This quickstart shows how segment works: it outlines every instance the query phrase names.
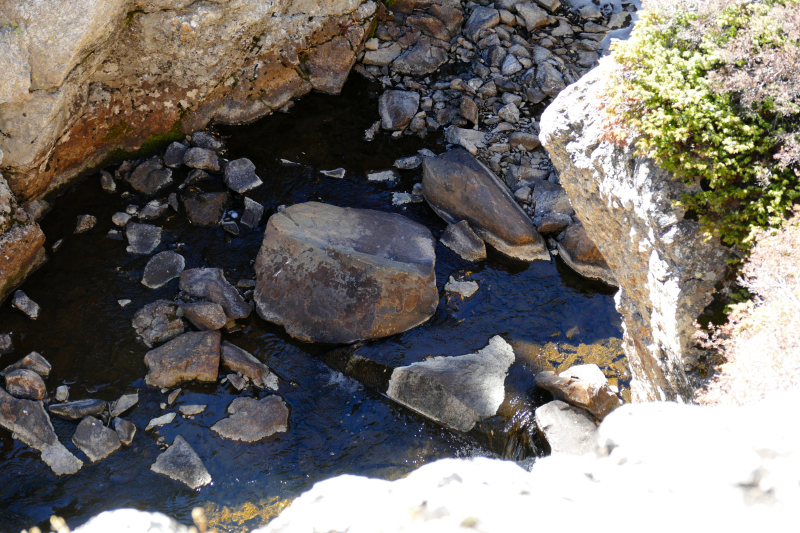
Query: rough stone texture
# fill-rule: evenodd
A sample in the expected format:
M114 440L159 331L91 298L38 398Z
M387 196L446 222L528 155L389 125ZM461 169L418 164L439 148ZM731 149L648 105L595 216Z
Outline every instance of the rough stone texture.
M247 191L262 185L263 183L255 173L255 166L248 158L242 158L231 161L226 165L224 173L224 180L226 185L232 190L241 194Z
M278 390L278 378L270 370L266 365L262 363L251 354L244 350L228 342L223 342L221 346L221 361L223 366L233 372L237 372L251 381L257 386L274 390Z
M50 420L41 402L26 400L17 400L0 388L0 426L11 432L14 439L18 440L40 452L42 459L56 475L74 474L82 468L83 462L70 453L58 440Z
M161 287L173 279L180 276L185 267L185 259L179 254L173 251L164 251L153 256L148 262L144 270L141 283L145 286L152 289Z
M176 315L179 305L175 302L167 300L158 300L137 311L132 321L132 325L146 346L151 348L156 344L171 340L184 332L185 325L182 319Z
M223 437L231 440L247 442L255 442L274 434L287 431L289 410L285 402L278 395L271 395L260 400L240 397L233 400L225 411L230 415L214 424L211 429Z
M177 168L183 165L183 159L189 147L178 142L173 142L166 149L163 159L165 166L172 168Z
M313 90L339 92L366 37L377 4L358 0L327 0L319 3L307 0L236 0L217 2L110 0L55 0L47 2L11 2L4 6L4 19L18 23L18 30L5 29L0 37L3 47L3 71L15 73L0 83L0 148L5 154L4 169L16 194L27 201L66 182L90 167L97 167L116 149L135 150L149 140L174 140L213 121L229 124L249 122L282 107L292 98Z
M620 147L602 139L601 116L598 106L612 62L603 61L600 66L563 92L542 115L540 137L560 175L561 180L591 241L596 244L620 285L616 308L624 316L624 347L632 373L631 391L634 401L677 399L691 402L693 390L684 370L684 358L692 352L695 319L710 302L715 283L723 278L727 253L717 239L707 236L695 221L685 219L683 210L672 203L683 194L699 190L699 185L688 186L654 164L651 160L636 156L632 147Z
M194 489L211 483L212 479L198 455L182 436L177 435L168 450L159 455L156 461L151 467L152 471L169 477L174 480L179 481Z
M74 231L74 234L84 233L92 229L96 225L97 221L96 217L89 215L80 215L77 220L76 227Z
M473 281L457 281L450 275L449 281L445 284L444 289L447 292L459 294L463 298L470 298L478 291L479 285Z
M171 387L186 381L196 380L204 382L215 382L217 378L220 356L220 344L221 334L217 331L191 332L183 334L158 348L147 353L144 359L149 371L144 381L149 385L162 388Z
M12 305L27 315L32 319L36 320L40 313L41 309L39 305L28 297L23 291L17 289L12 300Z
M552 393L558 399L584 409L593 415L597 420L602 421L606 415L622 404L619 398L611 390L603 375L603 380L592 381L581 379L572 375L567 371L557 375L549 370L536 375L536 384Z
M21 284L23 280L46 260L44 248L45 236L40 228L17 203L16 199L4 178L0 176L0 304L4 301L7 295Z
M199 301L201 302L185 303L180 305L186 319L200 329L209 330L219 330L228 323L228 319L222 306L215 303Z
M51 404L47 409L52 413L60 417L71 420L79 420L88 416L100 416L106 408L107 402L97 399L85 399L59 404Z
M114 429L122 445L129 446L132 442L137 430L136 425L119 417L113 419L113 423Z
M159 191L173 183L171 170L164 168L163 162L160 156L154 156L141 163L132 171L127 180L135 190L149 196L155 195Z
M117 450L121 447L121 442L117 433L113 430L104 426L102 422L91 416L86 416L78 426L72 439L73 444L79 448L93 463L102 460Z
M241 218L242 224L251 228L254 228L258 226L263 216L264 206L248 197L244 197L244 211Z
M0 374L0 376L4 376L15 370L22 369L32 370L44 378L48 378L52 368L50 364L42 355L37 352L31 352L19 361L5 368Z
M244 301L241 295L226 279L222 270L217 268L197 268L186 270L181 274L180 283L180 289L191 296L204 299L221 305L230 320L247 318L252 310L252 306Z
M215 226L219 224L223 216L226 207L230 201L230 195L226 192L214 192L208 193L190 192L182 197L184 208L191 223L200 226Z
M5 384L7 392L16 398L34 400L42 400L46 395L46 388L41 376L32 370L20 369L12 371L5 375Z
M160 245L162 231L159 227L147 224L129 223L125 228L126 235L129 244L126 250L130 253L145 255L151 254Z
M379 113L381 117L383 129L392 131L405 129L417 112L420 99L419 93L412 91L406 91L388 90L383 92L379 99Z
M419 76L432 73L448 60L448 56L444 48L437 46L437 42L431 40L428 36L424 36L419 39L415 45L410 48L395 60L392 64L392 68L397 72L404 74Z
M391 335L413 328L433 316L438 302L434 269L435 259L433 239L428 229L400 215L360 209L341 208L315 202L293 205L270 217L255 267L257 282L254 298L259 315L264 319L284 326L290 335L305 341L345 343Z
M527 214L519 207L505 185L487 168L464 150L456 149L435 158L426 158L423 164L423 193L427 202L439 216L452 225L465 219L475 233L486 242L505 255L528 261L549 259L549 254L541 237L536 230Z
M480 35L483 31L497 26L500 22L500 16L498 10L490 8L477 6L472 12L464 28L464 32L465 36L474 42L478 42Z
M217 172L221 170L219 158L216 153L212 150L206 148L195 147L188 149L184 156L184 164L189 167L208 171Z
M584 411L559 400L555 400L537 408L535 412L535 421L540 432L550 447L552 454L567 453L565 454L580 455L593 451L597 444L597 428L593 418Z
M112 403L110 409L111 417L114 418L119 416L127 411L137 404L138 404L138 390L134 393L126 394L122 395L119 399Z
M440 242L453 251L463 259L469 261L482 261L486 259L486 252L485 243L472 230L465 219L455 224L449 224L443 233Z
M614 273L610 268L594 242L591 241L582 223L574 223L569 226L557 244L557 248L562 259L574 270L585 277L601 280L612 286L618 286Z
M206 405L183 405L179 407L180 413L185 416L195 416L205 411L207 407Z
M174 421L176 415L175 411L171 413L168 413L150 420L145 429L145 431L149 431L154 428L159 427L170 424Z
M476 353L453 357L436 357L404 367L397 367L392 373L386 393L389 398L449 428L464 432L469 431L478 422L494 416L505 399L504 382L508 368L514 361L515 357L512 347L498 335L489 340L488 346Z

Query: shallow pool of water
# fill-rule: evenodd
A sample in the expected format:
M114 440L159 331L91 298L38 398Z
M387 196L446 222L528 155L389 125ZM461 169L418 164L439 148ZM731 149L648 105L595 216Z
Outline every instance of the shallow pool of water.
M44 528L51 514L63 516L73 528L103 510L124 507L161 511L189 524L191 509L203 505L220 531L237 531L259 525L315 482L344 472L393 479L438 458L491 454L470 437L448 431L326 367L319 356L332 347L300 343L255 315L241 322L242 329L223 338L253 353L281 378L279 392L290 406L289 431L252 445L224 440L209 429L239 393L229 385L186 385L175 404L207 404L209 409L192 420L177 417L174 423L147 434L143 430L149 420L164 413L159 406L167 396L144 384L146 347L138 341L130 322L135 312L149 302L178 295L178 280L154 291L139 284L148 258L127 254L125 241L108 237L112 215L132 203L142 207L148 199L135 194L123 200L119 192L131 189L119 181L117 195L103 192L96 174L67 191L41 223L47 238L48 262L21 287L43 310L35 322L10 306L10 297L0 308L0 333L13 332L14 353L0 357L3 368L35 349L54 366L47 384L51 397L60 384L70 385L70 399L97 398L112 401L131 388L140 389L139 405L124 417L140 427L132 445L93 465L70 441L78 423L51 417L60 441L87 463L77 475L56 477L33 451L0 429L0 532L13 532L37 524ZM375 88L354 78L341 96L309 95L287 114L276 114L249 126L219 128L229 159L249 157L265 184L248 195L267 207L260 227L233 237L220 228L191 227L184 214L171 212L154 223L165 228L160 250L175 249L185 257L187 268L210 266L223 268L229 281L254 278L252 264L260 246L266 220L278 207L310 200L401 213L429 227L437 239L446 226L424 203L392 207L392 192L409 192L422 171L404 171L397 185L367 182L365 172L390 167L394 160L426 147L439 153L445 150L438 138L363 141L362 134L378 118ZM565 368L576 362L596 362L624 388L628 382L611 288L581 278L557 261L525 264L491 253L484 264L468 264L439 243L437 247L437 286L443 295L434 318L404 334L366 343L359 353L393 365L418 361L430 355L459 355L482 348L492 335L501 335L514 346L517 358L511 378L526 384L538 370ZM148 470L161 450L156 438L162 434L168 443L181 434L201 457L214 482L196 491ZM445 297L443 287L449 276L478 281L481 290L469 301ZM98 223L88 234L72 235L78 215L96 215ZM348 172L343 179L328 178L318 172L341 167ZM526 386L518 393L540 403L547 398ZM201 190L221 190L221 182L197 184ZM162 194L175 191L187 173L177 171L174 186ZM51 245L62 238L62 247L52 254ZM116 301L129 298L133 303L123 308ZM230 208L241 212L241 197ZM285 166L280 159L296 162L299 166ZM264 395L250 388L243 395Z

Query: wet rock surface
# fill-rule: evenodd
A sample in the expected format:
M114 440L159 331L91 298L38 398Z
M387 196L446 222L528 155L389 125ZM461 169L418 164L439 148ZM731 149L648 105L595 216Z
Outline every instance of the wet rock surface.
M0 376L4 376L15 370L22 369L32 370L38 374L43 378L48 378L52 368L50 363L40 354L36 352L31 352L19 361L7 367L0 372Z
M229 319L233 320L247 318L252 310L252 306L244 301L241 295L227 280L222 270L217 268L197 268L186 270L182 273L180 279L180 289L191 296L204 299L222 306Z
M14 293L12 301L12 305L27 315L32 319L37 319L40 313L41 309L39 305L28 297L25 293L19 290Z
M221 361L223 366L233 372L237 372L252 381L256 386L274 390L278 390L278 378L270 370L267 366L262 363L251 354L244 350L224 340L221 345Z
M142 280L142 284L151 289L162 287L171 280L179 277L185 266L185 259L178 253L171 251L164 251L153 256L148 262L144 270Z
M224 175L225 184L232 190L241 194L264 184L255 173L255 165L248 159L243 158L231 161L225 166Z
M72 439L73 444L79 448L92 462L96 462L106 458L121 447L121 443L117 432L104 426L102 422L91 416L86 416L78 426Z
M215 303L199 301L201 302L185 303L180 306L185 318L199 329L204 330L218 330L224 327L228 323L228 319L222 306Z
M597 428L596 424L590 415L584 411L559 400L555 400L535 409L535 420L538 427L549 446L552 454L564 454L580 455L594 451L597 445Z
M10 371L5 376L5 386L8 393L17 398L32 400L41 400L46 396L47 392L44 382L39 374L31 370L21 369Z
M113 426L116 433L121 444L125 446L130 446L132 443L136 433L137 429L136 425L121 418L116 417L112 421Z
M184 333L185 325L182 319L178 316L179 304L168 300L159 300L145 306L134 314L132 325L136 332L147 347L151 348L156 344L163 343Z
M78 218L74 232L76 234L84 233L92 229L96 225L97 221L96 217L89 215L82 215L78 217Z
M379 112L381 116L382 123L382 127L387 130L401 130L408 126L418 109L419 103L419 96L417 92L401 91L385 91L382 95L379 101Z
M52 404L47 408L51 413L65 419L74 420L79 420L89 416L100 416L105 410L107 406L107 402L99 399L87 399L58 404Z
M126 236L129 244L126 250L130 253L145 255L149 255L157 248L161 241L162 229L154 225L135 223L130 223L125 226Z
M165 169L162 159L158 156L154 156L139 164L131 173L127 179L128 183L137 191L148 196L152 196L172 183L172 173L169 169Z
M260 400L249 398L237 398L229 405L226 411L230 416L219 421L210 428L223 437L232 440L246 442L255 442L275 434L287 431L288 425L289 410L285 402L278 395L271 395Z
M211 192L209 193L192 193L182 196L182 200L184 208L189 219L194 224L200 226L215 226L220 224L226 207L230 201L230 197L228 193L220 192Z
M456 253L463 259L469 261L481 261L486 259L486 250L484 242L473 232L466 220L463 220L455 224L449 224L442 235L440 242Z
M428 229L399 215L356 209L346 209L314 202L291 206L270 218L255 267L257 284L254 298L259 315L266 320L284 326L290 335L306 341L345 343L361 339L382 337L407 330L427 320L435 310L439 298L435 287L433 239ZM304 294L315 295L310 301Z
M166 451L159 455L156 461L151 467L152 471L166 476L174 480L179 481L194 489L209 484L212 480L201 459L194 450L182 436L177 435L172 444Z
M148 385L159 387L170 387L186 381L214 382L217 378L220 356L220 333L216 331L192 332L186 333L149 352L145 356L145 363L149 369L145 381Z
M112 418L118 417L126 412L139 403L139 393L138 392L123 395L117 400L110 405L110 414Z

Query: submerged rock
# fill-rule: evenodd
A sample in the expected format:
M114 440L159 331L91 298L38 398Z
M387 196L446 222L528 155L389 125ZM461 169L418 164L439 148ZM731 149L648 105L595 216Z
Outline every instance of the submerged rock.
M163 286L173 279L179 277L185 266L185 259L179 254L173 251L163 251L153 256L148 262L144 270L143 277L141 283L145 286L152 289L158 288Z
M213 192L211 193L191 193L187 194L182 197L184 208L191 223L200 226L217 226L221 221L226 207L230 200L230 195L226 192Z
M10 372L5 375L5 383L7 392L16 398L34 400L42 400L46 395L46 387L40 375L31 370L23 369L19 369Z
M597 445L597 426L589 414L580 409L559 400L555 400L535 409L535 421L542 435L550 446L552 454L565 453L575 455L581 455L593 451Z
M255 166L247 157L235 160L231 161L226 165L224 173L224 180L226 185L232 190L241 194L264 184L255 173Z
M12 437L41 452L41 458L51 469L57 475L73 474L79 471L83 465L82 461L69 452L58 440L49 418L41 402L26 400L17 400L0 388L0 426L11 432Z
M12 306L18 309L27 315L32 319L37 319L40 313L41 309L39 305L28 297L23 291L17 290L14 294L12 301Z
M201 302L185 303L180 305L184 315L191 323L200 329L207 330L218 330L224 327L228 323L228 319L221 305L215 303L200 301Z
M18 362L8 366L0 374L0 376L4 376L10 372L20 369L24 369L31 370L35 372L45 379L49 377L50 372L52 368L50 364L42 355L37 352L31 352Z
M111 404L110 413L112 418L118 417L130 409L138 403L138 390L134 393L126 394L123 395L117 400Z
M149 255L157 248L161 241L162 229L153 225L136 223L130 223L125 226L126 236L129 244L126 250L130 253L145 255Z
M96 462L106 458L121 447L121 442L117 433L113 430L104 426L102 422L91 416L86 416L78 426L72 439L73 444L81 450L92 462Z
M223 366L233 372L237 372L249 379L257 386L274 390L278 390L278 379L270 370L266 365L262 363L251 354L244 350L226 341L221 343L221 359Z
M433 238L427 228L399 215L361 209L341 208L315 202L293 205L270 217L255 267L257 282L254 298L259 315L266 320L284 326L289 334L301 340L318 342L347 343L362 339L383 337L411 329L428 319L435 311L438 300L434 269L435 259Z
M465 219L477 235L500 252L511 257L528 261L549 259L549 254L541 237L526 214L518 205L504 184L480 162L462 149L456 149L434 158L426 158L423 164L423 193L427 202L438 215L452 225Z
M149 385L159 387L171 387L186 381L196 380L206 382L215 382L217 378L220 358L220 344L221 334L217 331L186 333L147 353L144 359L149 371L144 381Z
M197 268L186 270L181 274L180 283L180 289L192 297L204 299L222 306L226 314L230 320L242 319L248 317L252 310L252 306L246 302L235 288L227 281L222 270L218 268Z
M136 425L123 419L117 417L113 419L114 429L122 445L129 446L132 442L137 430Z
M52 413L62 418L70 420L79 420L89 416L99 416L106 410L107 402L99 399L87 399L59 404L51 404L47 409Z
M465 260L474 262L486 260L486 251L485 244L471 229L468 222L465 219L455 224L449 224L442 235L440 242Z
M137 311L132 321L132 325L146 346L150 349L156 344L168 341L182 334L185 328L184 322L177 314L179 306L176 302L165 300L158 300Z
M181 482L194 489L211 483L212 479L202 462L200 458L182 436L177 435L168 450L159 455L156 461L151 467L151 471L168 476L172 479Z
M436 357L393 370L386 393L389 398L433 420L458 431L467 432L478 422L494 416L505 399L504 381L509 367L515 360L513 349L498 335L489 340L488 346L476 353L453 357Z
M276 433L288 431L288 423L289 409L280 396L272 395L260 400L249 398L236 398L227 408L228 417L221 420L214 424L211 429L223 437L236 441L255 442Z
M168 205L157 200L153 200L146 205L139 213L138 216L139 220L144 221L154 220L164 215L170 207Z

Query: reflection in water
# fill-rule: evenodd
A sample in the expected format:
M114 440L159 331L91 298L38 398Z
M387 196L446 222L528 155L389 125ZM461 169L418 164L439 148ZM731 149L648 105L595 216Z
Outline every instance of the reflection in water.
M105 509L129 507L159 511L191 524L191 508L205 506L211 523L222 531L252 528L274 516L282 506L317 481L347 472L393 480L428 462L445 457L466 457L490 453L472 436L450 432L324 366L320 356L332 347L295 342L280 328L252 316L224 338L256 355L281 378L279 392L290 406L289 431L252 444L227 441L209 430L239 393L228 384L186 384L175 406L206 403L208 410L193 418L177 417L174 423L144 434L148 420L166 413L159 407L167 395L144 385L146 348L136 338L130 322L135 312L148 303L178 296L177 280L152 291L139 282L148 258L127 254L125 241L108 237L112 215L132 203L142 207L148 200L136 194L126 197L103 193L96 174L66 193L42 223L48 247L63 237L63 245L22 287L43 308L39 320L32 321L5 303L0 309L0 333L13 332L15 352L0 359L3 368L35 349L54 366L46 385L52 397L58 385L69 384L71 399L98 398L111 401L132 388L141 390L139 405L124 417L140 427L132 445L93 465L87 463L77 475L58 478L40 461L38 454L0 430L0 531L22 530L36 523L45 528L50 514L62 515L73 528ZM449 276L478 282L480 291L468 301L443 294L435 316L424 325L403 334L364 344L361 354L393 366L418 361L430 355L460 355L483 348L491 336L501 334L514 348L518 357L505 384L511 393L501 410L514 414L506 423L524 425L535 407L550 397L532 386L532 375L541 370L562 369L574 363L595 361L625 389L628 377L620 346L621 331L609 288L577 277L558 262L518 263L493 253L480 265L465 263L442 245L437 245L437 286L441 291ZM266 218L280 206L311 200L401 213L429 227L438 239L446 225L424 204L392 207L392 192L411 190L421 171L402 171L398 184L367 182L365 172L390 167L394 160L424 147L443 152L435 137L424 143L417 138L362 140L363 131L377 119L377 105L363 80L351 80L342 96L307 96L290 114L276 114L250 126L221 129L229 159L248 156L265 184L249 196L267 207L261 226L234 237L217 228L189 226L184 213L172 213L154 222L165 229L159 250L175 249L185 257L187 268L214 266L223 268L230 282L254 278L252 263L260 247ZM148 470L162 450L158 438L170 443L181 434L199 454L213 479L213 484L195 491ZM70 441L78 423L53 417L55 432L69 450L86 460ZM72 235L77 215L96 215L98 226L84 234ZM324 177L319 171L342 167L348 171L344 179ZM224 189L220 179L194 185L205 192ZM174 174L176 185L163 193L174 192L187 175L183 169ZM241 213L243 199L237 198L230 208ZM250 389L242 395L260 397L266 393ZM297 162L301 166L282 166L281 158ZM120 308L119 299L130 299L132 304Z

